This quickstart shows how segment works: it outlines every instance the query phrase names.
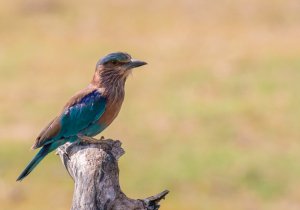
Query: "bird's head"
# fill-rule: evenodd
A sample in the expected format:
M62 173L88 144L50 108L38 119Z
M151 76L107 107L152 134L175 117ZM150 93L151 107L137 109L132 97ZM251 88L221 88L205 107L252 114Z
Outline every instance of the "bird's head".
M116 52L107 55L99 60L96 65L96 71L102 79L125 79L126 81L127 76L130 74L132 69L138 67L148 64L146 62L134 59L127 53L121 52Z
M96 65L96 70L92 80L91 85L99 87L104 89L104 94L111 94L115 96L124 95L124 88L125 82L132 69L138 67L148 64L146 62L137 60L132 58L128 53L120 52L116 52L107 55L99 60Z

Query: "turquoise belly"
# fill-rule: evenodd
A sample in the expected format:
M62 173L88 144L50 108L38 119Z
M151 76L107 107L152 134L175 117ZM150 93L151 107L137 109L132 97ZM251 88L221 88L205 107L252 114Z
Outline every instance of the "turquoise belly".
M91 137L96 135L102 132L107 126L96 123L95 123L91 125L87 128L81 131L80 134L87 136L91 136Z

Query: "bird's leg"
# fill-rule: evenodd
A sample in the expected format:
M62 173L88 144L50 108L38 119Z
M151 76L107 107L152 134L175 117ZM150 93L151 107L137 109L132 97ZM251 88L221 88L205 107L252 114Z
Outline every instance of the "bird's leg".
M92 137L87 136L80 134L78 135L77 135L80 140L80 142L89 143L95 144L100 142L99 141L99 140L96 139Z
M106 137L102 136L101 137L99 140L102 141L106 139L104 138Z

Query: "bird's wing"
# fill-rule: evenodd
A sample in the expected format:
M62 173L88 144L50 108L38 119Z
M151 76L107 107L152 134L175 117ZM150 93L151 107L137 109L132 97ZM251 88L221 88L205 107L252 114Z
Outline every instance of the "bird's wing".
M73 96L65 106L62 112L59 116L55 118L45 127L37 138L32 148L35 149L52 142L58 139L71 137L78 134L82 130L86 128L93 123L98 120L105 111L106 103L106 98L96 89L86 89Z

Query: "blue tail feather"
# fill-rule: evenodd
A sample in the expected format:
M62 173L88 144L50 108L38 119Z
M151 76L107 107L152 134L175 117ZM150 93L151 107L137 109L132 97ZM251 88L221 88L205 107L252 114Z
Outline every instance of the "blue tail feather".
M23 179L28 175L31 173L31 172L45 156L49 153L54 150L51 146L53 144L48 144L44 146L43 146L40 150L27 166L20 175L17 179L17 181L21 181Z

